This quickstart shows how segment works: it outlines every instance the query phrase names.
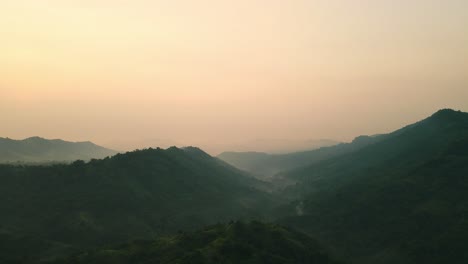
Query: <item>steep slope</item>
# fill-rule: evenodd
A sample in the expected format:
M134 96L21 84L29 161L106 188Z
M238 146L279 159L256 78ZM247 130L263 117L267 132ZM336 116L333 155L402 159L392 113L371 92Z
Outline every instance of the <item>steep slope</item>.
M229 263L274 264L298 264L303 263L326 264L337 263L312 239L305 235L280 226L255 222L246 223L236 222L225 225L217 225L205 228L199 231L191 233L183 233L175 236L160 238L153 241L138 241L118 247L104 249L82 253L61 261L58 263L82 264L95 264L115 263L128 264L132 263L189 264L225 264Z
M343 143L328 147L324 147L314 150L284 154L270 154L259 152L225 152L219 155L218 158L242 170L244 170L260 178L270 179L278 173L302 167L347 153L355 151L363 147L378 141L381 136L360 136L350 143Z
M207 224L247 217L261 217L271 204L271 197L255 188L262 187L262 183L196 148L179 149L174 147L166 150L160 149L151 149L121 154L102 160L93 160L88 163L78 161L68 165L38 166L20 166L4 165L0 166L0 227L17 237L19 236L39 238L49 243L78 248L121 242L137 238L150 238L159 234L195 228ZM40 257L48 257L47 252L43 251Z
M69 142L57 139L53 140L49 140L38 137L32 137L22 140L15 140L7 138L0 138L0 163L11 162L24 162L28 163L39 162L52 162L57 161L61 162L66 161L98 159L114 155L118 152L98 146L90 142Z
M299 206L302 216L292 216L281 221L318 236L323 242L332 247L343 256L354 260L358 263L467 263L468 259L465 246L468 235L468 191L468 119L468 114L451 110L441 110L429 118L385 136L382 140L351 154L340 156L287 174L299 182L296 186L290 188L289 192L302 193L302 201L295 204L296 208L291 208L291 215Z

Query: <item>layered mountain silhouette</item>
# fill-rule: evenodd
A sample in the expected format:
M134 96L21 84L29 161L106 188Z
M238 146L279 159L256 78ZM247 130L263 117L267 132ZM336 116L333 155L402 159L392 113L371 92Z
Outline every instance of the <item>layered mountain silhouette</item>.
M300 216L291 216L282 222L313 234L343 257L358 263L468 263L468 254L466 250L466 240L468 233L468 113L444 109L424 120L389 134L381 136L379 141L353 152L328 159L285 174L298 182L287 191L298 196L298 201L291 209L291 215L300 212Z
M342 143L337 141L328 139L317 139L303 140L283 139L279 138L275 139L267 138L260 138L234 144L221 144L216 147L217 153L229 153L234 152L234 153L261 152L273 154L282 154L296 152L300 152L314 150L319 148L332 146ZM231 150L227 152L226 150Z
M105 157L114 155L118 152L94 144L91 142L69 142L58 139L50 140L38 137L33 137L22 140L15 140L7 138L0 138L0 163L12 162L33 163L56 162L67 162L77 160L85 160L105 158Z
M302 263L329 264L336 263L316 241L303 234L278 225L266 224L255 221L246 223L240 222L234 222L227 224L211 226L195 232L183 233L174 236L164 237L151 241L137 241L117 247L105 248L86 252L61 260L55 263L86 264L98 264L112 263L131 264L135 263L184 264L216 264L239 263L264 264L293 264Z
M0 192L2 196L0 200L0 236L11 249L0 254L0 261L12 256L9 254L19 247L25 250L14 256L29 261L50 257L78 249L120 243L133 239L146 239L180 230L188 230L206 225L229 220L262 216L274 202L271 196L259 190L264 184L254 178L207 154L200 149L191 147L183 149L174 147L167 149L150 149L115 155L111 158L89 162L77 161L69 165L35 166L0 165ZM22 247L28 243L41 246Z
M468 263L466 247L468 230L468 113L444 109L421 121L388 134L357 137L353 142L311 151L280 155L260 153L223 154L219 157L244 170L239 169L194 147L140 150L88 162L79 160L70 164L40 165L0 165L0 263L29 263L53 261L56 257L66 257L54 263L331 263L330 254L351 263L373 264ZM278 186L256 179L261 176L284 180L288 185ZM282 226L256 222L230 221L238 219L259 219L277 222ZM312 239L289 228L307 233ZM258 173L255 179L249 172Z
M379 140L380 140L380 135L374 136L362 136L358 137L350 143L342 143L331 146L323 147L316 149L307 151L284 154L271 154L260 152L224 152L219 155L218 158L238 168L246 171L262 179L270 179L274 176L279 173L308 165L328 159L333 157L352 152Z

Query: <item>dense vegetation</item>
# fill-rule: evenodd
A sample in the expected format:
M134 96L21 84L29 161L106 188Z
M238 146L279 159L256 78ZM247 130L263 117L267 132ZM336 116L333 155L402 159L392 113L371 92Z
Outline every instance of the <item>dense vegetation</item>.
M37 166L23 166L1 165L0 206L0 243L15 244L21 247L25 242L41 245L36 248L29 248L17 257L36 259L40 257L46 257L78 248L99 246L109 243L121 243L131 239L148 238L167 233L196 228L208 224L234 219L256 217L260 218L273 202L270 195L260 191L255 187L262 188L264 184L195 148L178 149L174 147L166 150L158 149L151 149L122 154L101 160L93 160L88 163L77 161L69 165ZM11 252L0 252L0 263L4 254L11 258Z
M264 172L283 171L273 177L274 182L287 185L280 186L260 181L196 148L149 149L122 154L100 160L43 166L0 165L0 263L33 263L39 260L47 261L70 254L72 255L55 263L325 263L334 263L315 241L304 235L276 225L239 221L224 225L219 224L193 232L186 232L211 224L240 219L267 219L308 233L326 247L331 254L350 263L370 264L381 263L417 264L468 263L466 245L468 234L468 114L451 110L441 110L429 118L391 133L372 137L358 137L354 142L307 152L274 156L256 153L239 154L240 163L250 156L250 165Z
M140 263L177 264L235 264L239 263L252 264L329 264L336 263L314 240L303 234L288 229L284 227L254 221L249 223L235 222L225 225L220 224L202 229L196 232L182 233L172 236L159 238L152 241L137 241L117 247L112 247L81 253L57 262L58 263L83 264L109 264L113 263L126 264Z
M317 236L326 244L334 248L341 256L359 263L468 263L468 255L466 245L468 234L468 124L468 114L449 110L443 110L425 120L385 136L383 140L350 154L337 157L288 174L299 182L287 191L302 195L302 201L295 204L304 215L283 219L283 223L298 227Z
M32 137L24 140L15 140L7 138L0 138L0 163L11 163L15 162L22 163L68 162L76 160L86 160L103 158L114 155L118 152L98 146L90 142L69 142L61 140L49 140L38 137Z

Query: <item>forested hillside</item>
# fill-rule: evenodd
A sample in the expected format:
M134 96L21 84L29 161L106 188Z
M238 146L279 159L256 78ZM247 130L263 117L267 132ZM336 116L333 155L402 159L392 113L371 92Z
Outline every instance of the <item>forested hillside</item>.
M55 263L86 264L109 264L113 263L128 264L138 263L179 264L232 264L236 263L269 264L338 264L316 241L305 235L277 225L267 224L255 221L246 223L240 222L232 222L227 224L211 226L195 232L183 233L174 236L164 237L151 241L137 241L117 247L105 248L86 252L61 260Z
M272 205L272 196L256 189L263 187L263 183L212 157L197 148L150 149L121 154L101 160L93 160L89 162L77 161L69 165L37 166L0 165L0 213L0 237L4 238L0 243L15 244L21 248L29 242L39 247L26 247L25 253L12 255L19 258L30 257L34 259L51 256L63 250L92 247L109 243L113 244L139 238L148 238L181 230L188 230L209 224L236 219L255 217L261 218ZM10 256L11 251L0 253Z
M468 114L449 110L441 110L429 118L388 135L381 141L351 154L338 157L301 169L289 173L288 175L299 182L288 190L300 197L295 206L301 209L301 216L292 216L282 221L319 237L322 242L335 249L341 256L359 263L464 263L468 261L468 255L465 247L468 234L468 177ZM291 207L291 214L298 212Z

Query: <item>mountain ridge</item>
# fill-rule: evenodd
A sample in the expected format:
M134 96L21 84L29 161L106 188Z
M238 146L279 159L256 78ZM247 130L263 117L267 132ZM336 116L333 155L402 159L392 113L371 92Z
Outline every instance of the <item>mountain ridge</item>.
M284 223L315 235L325 244L336 249L338 255L359 263L463 263L468 261L468 256L462 248L464 241L459 237L468 235L468 223L464 219L468 205L468 197L465 190L468 185L468 135L468 113L451 110L442 110L420 121L383 136L381 140L359 150L285 173L284 177L293 178L297 184L288 187L286 192L297 195L298 201L292 204L290 210L291 216L284 219ZM297 215L295 208L300 206L302 215Z
M356 137L349 143L341 143L333 146L323 147L313 150L296 152L285 154L270 154L262 152L224 152L217 157L238 168L253 174L262 179L271 179L285 172L313 165L315 163L356 151L367 146L386 139L399 133L403 133L409 128L431 121L436 122L445 122L448 124L458 121L462 121L468 114L460 111L447 108L438 110L430 116L419 121L386 134L368 135L361 135Z
M336 156L356 150L381 139L379 134L375 136L361 136L357 137L350 143L340 143L336 145L324 147L308 151L295 152L286 154L270 154L262 152L224 152L216 157L238 168L246 171L262 179L270 180L279 174L283 172L308 165Z
M87 160L103 158L117 154L119 152L99 146L89 141L77 142L72 142L59 139L47 139L36 136L21 140L17 140L9 138L0 138L0 162L6 163L7 162L37 163L54 162L70 162L76 160Z

